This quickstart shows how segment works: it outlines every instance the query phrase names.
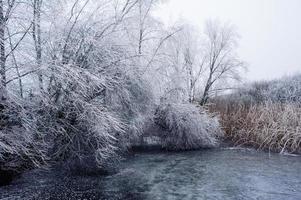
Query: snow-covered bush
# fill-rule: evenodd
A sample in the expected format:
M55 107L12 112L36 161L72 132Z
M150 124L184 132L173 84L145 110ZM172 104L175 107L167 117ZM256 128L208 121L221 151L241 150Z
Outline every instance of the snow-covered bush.
M36 106L33 102L27 101L15 97L4 100L0 104L0 170L9 171L21 171L33 167L38 167L46 164L47 160L46 144L44 140L45 134L39 132L36 122L38 121L34 113Z
M165 131L159 136L161 139L163 147L170 150L189 150L203 148L214 147L218 145L218 137L222 135L222 132L217 118L209 116L204 110L200 112L200 109L194 105L190 104L177 104L167 103L159 106L156 112L155 117L155 123L159 125Z
M250 104L254 105L255 104L263 104L268 101L276 103L296 103L301 102L301 75L293 75L295 76L290 76L270 81L264 81L256 82L251 84L245 85L240 88L232 94L227 96L226 99L237 102L237 103Z
M290 103L300 103L301 101L301 74L297 75L286 77L276 80L270 82L268 88L265 92L266 100L269 100L273 102Z

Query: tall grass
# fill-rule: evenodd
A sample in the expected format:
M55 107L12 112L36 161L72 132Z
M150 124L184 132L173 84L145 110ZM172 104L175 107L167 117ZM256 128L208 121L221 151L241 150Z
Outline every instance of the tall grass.
M229 100L224 100L215 102L215 106L211 106L211 111L216 111L220 113L222 125L225 131L225 137L236 145L241 145L252 146L261 149L283 153L301 153L301 108L300 104L294 103L275 103L267 102L260 104L248 104L240 103Z

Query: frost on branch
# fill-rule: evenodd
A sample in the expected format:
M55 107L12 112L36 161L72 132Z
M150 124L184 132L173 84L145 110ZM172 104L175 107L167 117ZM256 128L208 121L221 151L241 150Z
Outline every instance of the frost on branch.
M124 134L123 125L119 118L113 113L108 111L103 99L105 90L108 86L106 80L100 76L94 71L90 69L83 69L76 66L56 66L55 71L51 71L55 74L55 82L51 86L47 95L43 96L43 105L40 116L40 125L44 132L48 133L52 139L51 155L52 159L60 161L68 161L72 167L78 170L88 170L97 167L105 167L109 160L115 158L116 145L117 141L116 134Z
M0 173L2 169L3 170L20 171L28 168L35 167L39 167L43 165L47 162L46 144L44 140L45 134L41 133L38 128L36 123L37 121L36 115L34 114L35 110L35 105L30 102L26 102L19 98L13 95L14 99L15 100L9 99L0 103Z
M48 91L40 96L42 105L40 112L38 112L40 129L47 133L51 141L50 154L52 159L56 161L67 161L70 167L76 171L92 172L98 169L111 168L113 164L117 161L119 149L129 145L133 137L140 134L149 109L151 97L151 93L147 85L137 74L132 66L135 66L135 62L130 63L126 61L122 61L126 54L122 49L118 49L113 45L100 46L88 54L83 55L84 65L82 62L70 61L70 64L59 64L49 67L49 71L44 74L51 74ZM119 60L118 62L112 63L112 60Z
M190 104L178 104L169 103L160 105L156 112L155 122L165 131L159 137L161 138L163 147L170 150L187 150L203 148L207 148L214 147L218 145L217 139L222 133L218 122L216 118L212 118L204 111L200 111L200 109L194 105Z

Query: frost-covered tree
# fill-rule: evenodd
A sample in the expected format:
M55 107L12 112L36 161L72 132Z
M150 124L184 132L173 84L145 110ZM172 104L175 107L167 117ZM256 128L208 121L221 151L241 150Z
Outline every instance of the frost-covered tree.
M192 102L195 100L197 90L201 89L201 81L204 71L205 58L200 39L199 33L192 27L186 24L178 26L179 33L178 31L173 37L173 38L168 41L165 46L167 53L165 64L168 71L166 72L168 81L168 86L165 90L165 94L167 95L178 92L178 93L182 93L182 100Z
M121 5L111 4L94 13L85 12L91 5L87 0L82 5L77 2L71 6L71 17L67 18L65 27L55 23L54 37L49 38L47 46L49 45L48 66L44 74L48 89L47 93L42 96L47 112L42 112L41 118L44 128L53 138L52 156L56 159L85 164L89 160L89 167L96 166L102 167L109 163L116 155L117 148L122 146L129 141L141 118L140 113L146 112L150 104L151 92L138 73L139 67L137 60L131 58L125 47L116 43L116 38L121 33L119 29L122 21L136 3L128 1ZM44 116L43 113L51 113L51 116ZM58 12L64 16L64 11ZM99 6L103 5L99 1Z
M236 54L237 45L238 37L237 33L233 27L227 24L222 24L217 21L208 21L205 28L206 42L206 47L207 51L206 55L207 59L206 66L206 70L208 71L208 75L206 77L205 84L202 95L200 103L202 105L206 104L211 94L212 89L217 82L229 79L240 80L240 71L245 65Z

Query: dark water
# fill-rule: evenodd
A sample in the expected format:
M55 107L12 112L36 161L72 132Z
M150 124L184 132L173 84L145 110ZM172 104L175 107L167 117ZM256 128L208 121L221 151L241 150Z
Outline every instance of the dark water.
M297 156L286 156L249 150L229 149L219 149L215 150L211 150L176 153L166 153L158 152L138 153L123 162L121 167L119 173L103 177L92 176L84 177L79 176L75 177L68 177L58 173L36 170L25 174L11 185L0 188L0 199L59 199L63 200L68 199L105 199L114 200L118 199L122 200L131 199L167 200L200 199L235 199L239 200L244 199L256 199L260 200L269 199L274 200L301 199L301 157Z

